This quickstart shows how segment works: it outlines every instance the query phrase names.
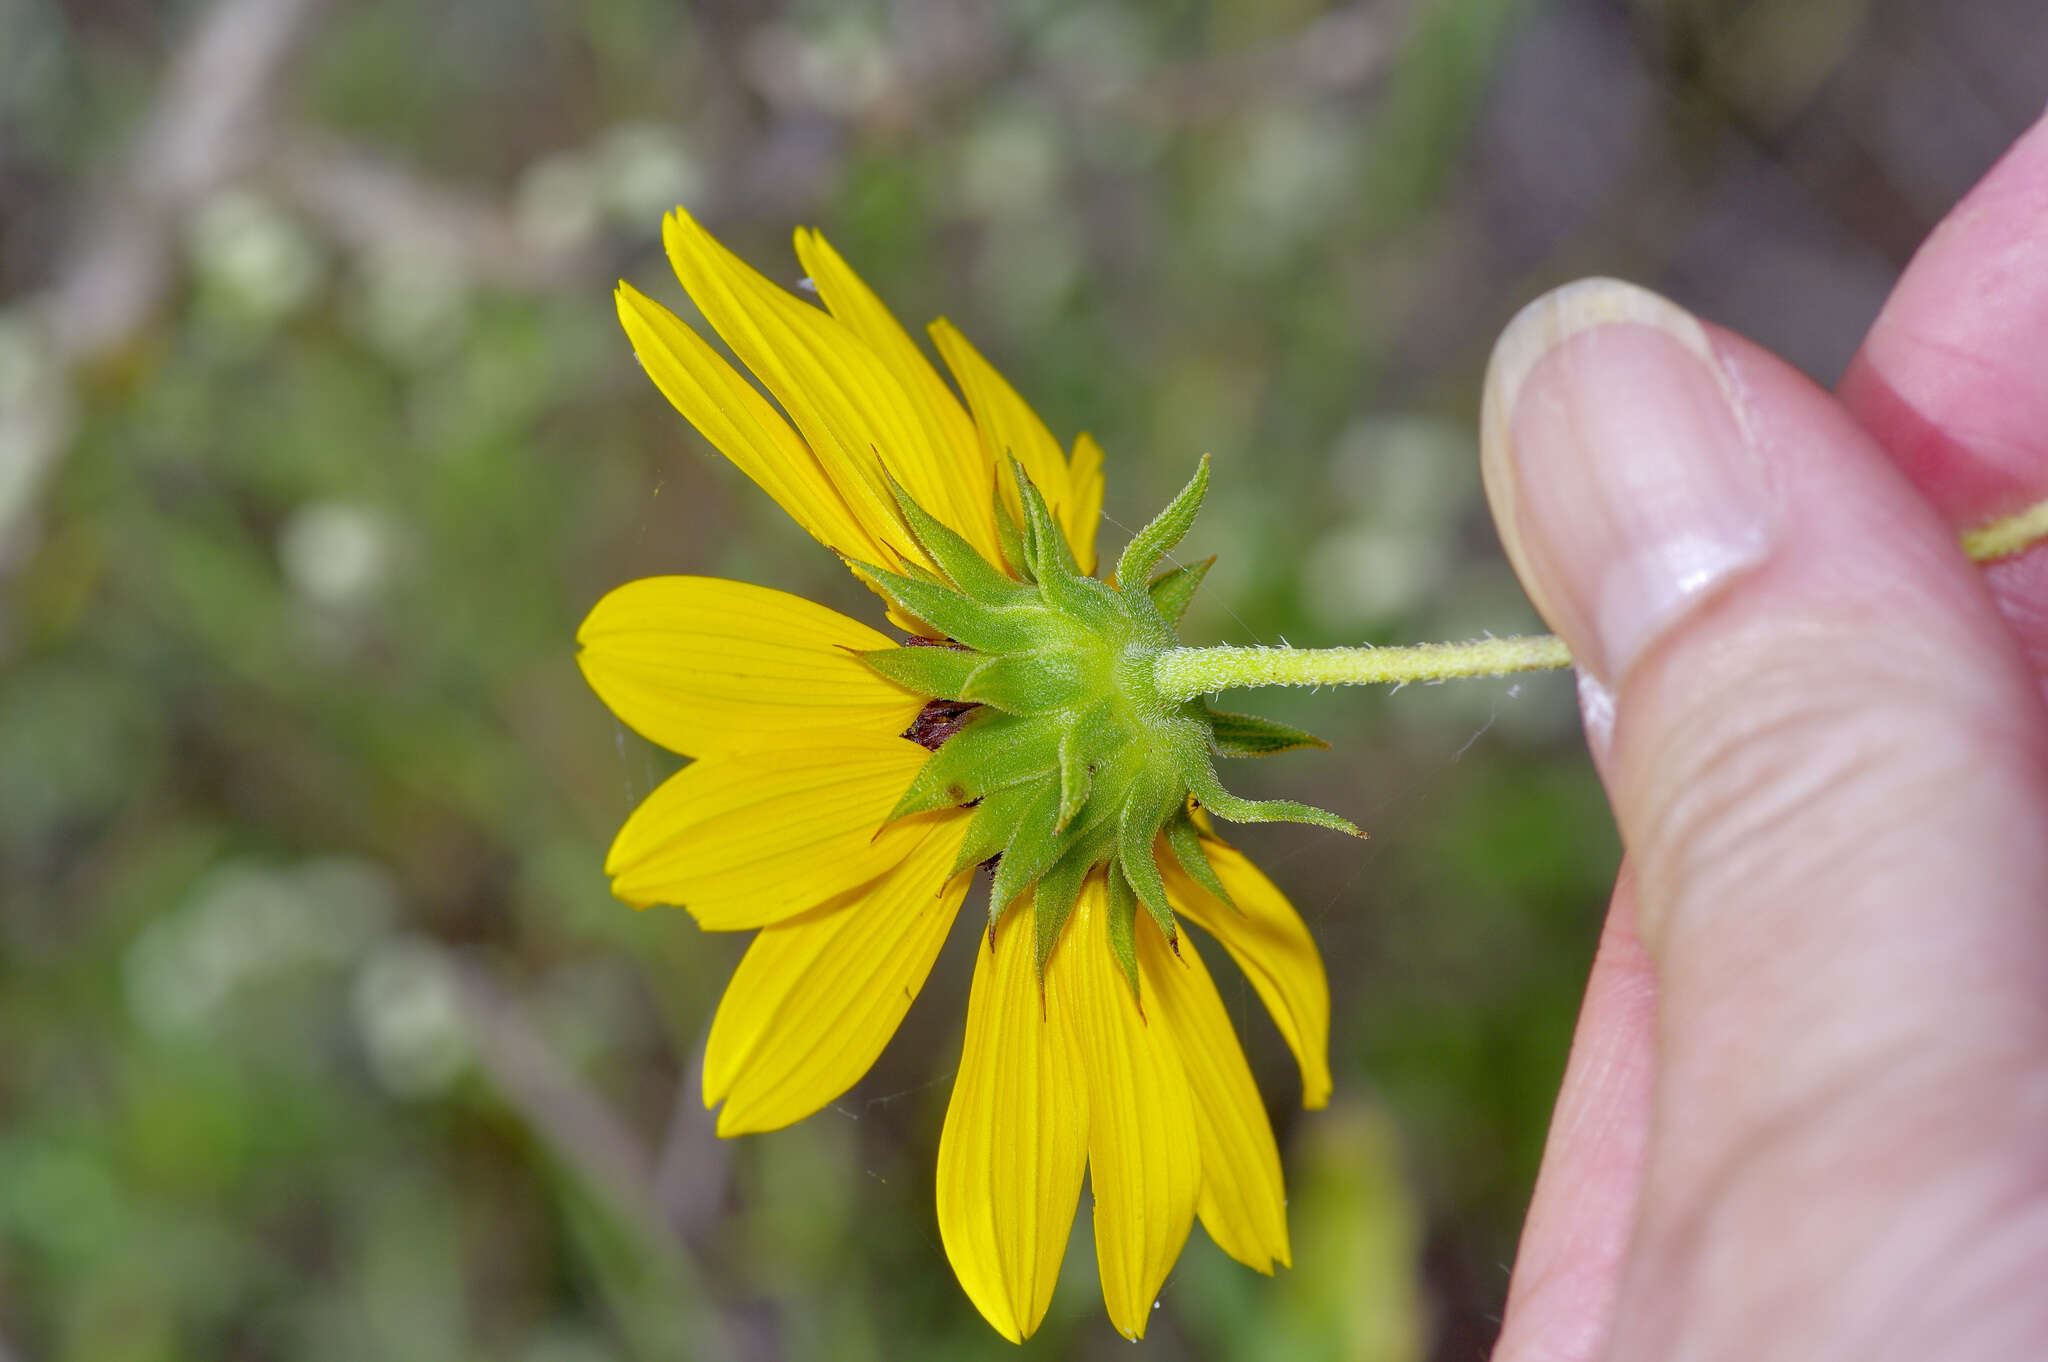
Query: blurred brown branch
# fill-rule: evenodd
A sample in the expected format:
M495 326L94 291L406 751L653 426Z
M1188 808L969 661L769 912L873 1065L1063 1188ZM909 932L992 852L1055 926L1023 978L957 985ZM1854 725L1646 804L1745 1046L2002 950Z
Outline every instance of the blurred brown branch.
M402 252L421 256L459 271L469 281L520 289L540 289L580 283L594 276L594 262L578 252L539 247L521 232L511 213L477 194L432 181L338 139L305 132L289 132L279 136L266 162L265 181L344 246L368 254Z
M678 1090L669 1125L664 1135L655 1169L654 1195L657 1206L675 1233L695 1250L702 1251L708 1241L711 1228L722 1213L729 1183L730 1161L727 1145L718 1139L714 1120L702 1102L704 1046L700 1041Z
M494 1088L554 1154L625 1219L665 1239L670 1229L655 1213L655 1165L641 1141L606 1102L575 1077L528 1024L521 1009L481 967L464 962L455 972L478 1066Z
M279 108L290 67L329 9L332 0L222 0L202 16L175 55L155 103L142 119L124 160L75 210L84 227L81 243L62 261L50 286L23 304L48 372L18 395L0 394L0 577L23 560L31 549L37 505L73 433L70 385L76 371L119 353L153 325L179 276L181 240L188 220L210 195L241 180L260 179L345 247L364 253L408 253L480 283L525 289L562 286L590 275L592 262L576 252L544 247L523 238L509 209L470 192L438 184L354 147L294 129Z
M454 973L476 1063L491 1087L577 1180L592 1190L622 1222L636 1229L661 1257L686 1269L702 1268L715 1223L723 1211L728 1163L709 1115L695 1096L701 1089L701 1045L680 1086L658 1158L604 1098L575 1076L531 1025L521 1004L477 963L457 961ZM717 1336L698 1339L697 1356L768 1357L760 1322L723 1307L711 1292L700 1293L710 1318L694 1328Z
M328 0L223 0L202 17L174 58L157 101L142 123L120 172L87 197L84 238L47 291L25 305L51 371L11 399L0 393L0 576L26 558L40 496L69 442L73 424L69 390L71 371L122 348L146 327L162 305L172 279L179 231L187 214L204 196L247 168L262 148L286 68Z
M556 1056L527 1020L523 1008L480 966L467 961L457 966L456 977L479 1068L500 1096L568 1168L606 1199L622 1217L681 1249L697 1244L723 1208L728 1161L709 1114L697 1098L702 1082L701 1045L683 1079L657 1156L600 1096L579 1080Z
M154 108L145 116L121 172L94 197L84 240L39 307L61 362L87 361L119 347L145 325L160 304L170 279L178 228L183 215L207 193L245 171L265 150L286 68L326 8L329 0L222 0L204 15L174 59Z
M1409 15L1407 0L1368 0L1322 15L1291 34L1245 51L1186 63L1162 69L1132 92L1132 103L1155 118L1177 126L1208 121L1263 101L1294 101L1306 94L1336 94L1368 87L1387 70L1405 32Z

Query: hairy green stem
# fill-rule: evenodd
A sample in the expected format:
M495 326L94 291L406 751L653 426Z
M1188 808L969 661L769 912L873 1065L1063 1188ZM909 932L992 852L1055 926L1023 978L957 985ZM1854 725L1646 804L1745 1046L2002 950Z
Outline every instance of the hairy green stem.
M1225 689L1279 685L1302 686L1373 684L1486 676L1569 667L1573 661L1563 641L1549 634L1403 646L1300 649L1289 647L1179 647L1160 652L1154 660L1154 681L1162 698L1179 701ZM1960 543L1972 561L1985 563L2008 557L2048 540L2048 500L1963 534Z
M1284 647L1184 647L1164 650L1154 660L1154 682L1163 698L1180 700L1228 688L1276 685L1341 685L1387 683L1494 675L1571 666L1571 657L1561 639L1546 635L1405 646L1299 649Z
M2042 501L2020 512L1966 532L1961 537L1962 547L1975 562L1984 563L2014 555L2048 538L2048 501Z

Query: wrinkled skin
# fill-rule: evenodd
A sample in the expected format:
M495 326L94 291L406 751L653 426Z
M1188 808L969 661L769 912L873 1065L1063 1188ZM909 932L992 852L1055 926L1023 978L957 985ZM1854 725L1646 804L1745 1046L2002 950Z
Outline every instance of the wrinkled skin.
M1496 1362L1588 1362L1592 1359L2002 1359L2048 1356L2048 724L2048 546L1978 569L1955 549L1957 533L2048 497L2048 121L2027 133L1919 251L1834 395L1742 339L1597 285L1532 308L1504 336L1490 380L1485 462L1496 519L1531 596L1581 659L1588 736L1627 848L1519 1252Z

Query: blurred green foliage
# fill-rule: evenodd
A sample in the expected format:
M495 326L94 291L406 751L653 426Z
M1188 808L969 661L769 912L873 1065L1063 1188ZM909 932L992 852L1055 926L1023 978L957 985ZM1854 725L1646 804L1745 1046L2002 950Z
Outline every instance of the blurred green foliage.
M1492 540L1476 485L1472 404L1487 339L1523 297L1575 267L1635 268L1713 311L1730 258L1809 238L1716 187L1760 163L1787 171L1852 244L1798 275L1816 301L1738 318L1812 363L1839 357L1900 233L1859 234L1857 188L1802 169L1801 149L1894 76L1862 47L1871 4L1785 37L1732 4L1320 3L602 3L0 4L0 787L0 1355L73 1360L931 1358L1012 1355L958 1293L937 1242L930 1177L974 948L970 919L870 1080L797 1129L720 1144L695 1097L694 1057L740 943L611 901L600 868L610 833L673 764L608 717L573 668L574 626L604 589L650 572L716 573L788 588L877 620L871 597L681 423L637 372L605 293L619 274L686 308L658 253L658 214L685 200L771 276L795 283L789 228L820 225L909 323L949 313L1065 436L1090 428L1109 451L1109 548L1213 453L1215 488L1187 550L1221 557L1187 625L1191 639L1309 643L1456 637L1534 625ZM1479 1355L1490 1336L1617 848L1559 676L1376 693L1261 696L1254 704L1335 744L1232 775L1236 788L1333 807L1370 829L1363 846L1306 829L1249 829L1243 840L1317 927L1335 991L1336 1106L1303 1115L1285 1052L1241 979L1223 979L1287 1151L1297 1268L1266 1282L1195 1236L1145 1345L1158 1357L1404 1360ZM1035 1357L1099 1356L1121 1348L1100 1312L1084 1215ZM181 85L193 36L274 22L291 40L226 120L174 116L264 53L254 40ZM1948 179L1906 176L1934 152L1896 150L1908 221L1938 213Z

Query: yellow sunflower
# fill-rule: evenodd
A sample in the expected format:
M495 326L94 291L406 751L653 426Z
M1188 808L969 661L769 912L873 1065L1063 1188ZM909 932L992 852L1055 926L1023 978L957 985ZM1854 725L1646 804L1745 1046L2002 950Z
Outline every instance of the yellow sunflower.
M1281 1169L1267 1114L1206 964L1176 917L1191 919L1223 945L1258 991L1299 1063L1306 1108L1327 1101L1328 988L1314 942L1284 896L1205 817L1348 824L1299 805L1235 800L1214 781L1210 756L1261 754L1315 741L1293 730L1153 693L1149 670L1206 564L1150 575L1199 505L1204 475L1130 545L1110 580L1094 578L1102 453L1085 433L1067 456L1033 411L952 325L929 328L959 394L821 235L799 230L795 250L823 308L771 284L679 210L665 222L664 241L684 288L766 397L693 330L628 284L618 288L618 312L645 371L697 430L882 596L899 640L799 597L739 582L680 576L631 581L600 600L578 633L582 672L614 714L647 738L692 760L630 815L606 862L616 895L632 905L681 904L705 930L756 932L716 1012L705 1062L704 1096L723 1136L779 1128L819 1110L867 1073L925 980L980 864L995 865L986 948L978 953L961 1056L940 1144L936 1202L945 1250L967 1295L998 1332L1021 1342L1044 1318L1087 1170L1104 1303L1116 1328L1135 1339L1196 1218L1225 1252L1262 1273L1290 1260Z

